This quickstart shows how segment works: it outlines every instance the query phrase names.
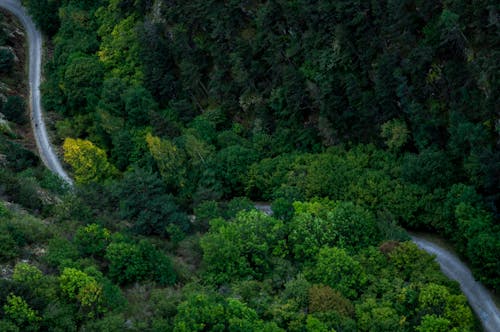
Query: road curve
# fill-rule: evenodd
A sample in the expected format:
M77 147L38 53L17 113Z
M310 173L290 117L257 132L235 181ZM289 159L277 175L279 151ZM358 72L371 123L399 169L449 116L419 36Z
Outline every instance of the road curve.
M485 331L492 332L496 332L500 331L500 311L495 304L488 290L481 284L474 279L471 272L465 264L461 262L458 257L446 249L436 243L411 233L411 239L417 246L436 257L436 260L439 264L443 273L449 278L458 282L462 291L467 298L470 305L479 318Z
M40 90L41 72L42 38L41 34L21 4L19 0L0 0L0 7L9 11L17 17L24 27L26 32L29 48L29 62L30 116L32 126L40 158L47 168L48 168L69 184L72 185L72 180L64 170L49 141L44 120L42 116Z

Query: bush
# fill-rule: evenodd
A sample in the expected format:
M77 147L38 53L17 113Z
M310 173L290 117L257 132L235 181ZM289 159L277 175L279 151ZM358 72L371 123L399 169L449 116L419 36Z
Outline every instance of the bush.
M18 256L19 252L19 247L10 234L1 232L0 235L0 262L6 262Z
M105 257L109 262L109 269L108 274L111 279L120 284L124 284L151 279L157 282L161 285L170 285L174 284L176 277L170 259L152 246L149 242L142 240L137 244L122 242L113 242L107 248Z
M2 112L8 120L16 123L22 125L27 124L28 120L26 116L26 105L24 99L19 96L9 96L3 106Z
M14 55L10 49L6 48L0 48L0 72L5 73L9 72L12 68L14 63Z

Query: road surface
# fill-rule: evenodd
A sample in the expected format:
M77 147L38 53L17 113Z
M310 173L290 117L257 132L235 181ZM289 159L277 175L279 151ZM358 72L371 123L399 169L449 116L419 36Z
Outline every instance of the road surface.
M47 168L48 168L64 180L71 185L72 181L63 168L49 141L44 120L42 114L40 93L41 69L42 43L42 38L41 34L18 0L0 0L0 6L14 14L24 26L27 36L29 47L29 79L30 97L29 101L30 107L30 118L40 158Z
M416 235L411 234L412 240L422 249L436 257L436 260L439 264L443 273L449 278L457 281L460 285L462 291L467 298L470 305L480 319L485 331L496 332L500 332L500 312L487 289L481 284L475 280L467 266L459 260L459 258L449 251L435 243Z

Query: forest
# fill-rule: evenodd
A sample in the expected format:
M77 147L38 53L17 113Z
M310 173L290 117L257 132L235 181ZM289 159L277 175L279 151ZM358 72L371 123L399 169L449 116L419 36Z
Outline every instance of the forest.
M0 100L0 245L0 331L292 331L303 332L360 331L476 331L482 329L457 284L444 277L434 259L411 242L406 230L437 234L447 240L472 269L476 278L498 295L500 291L500 106L500 36L498 1L342 0L248 0L244 1L190 0L26 0L22 1L45 36L43 102L54 144L76 184L72 188L45 168L23 135L30 130L23 94L6 93ZM10 19L0 12L0 78L12 85L24 71L10 49L20 42L5 28ZM255 208L254 202L270 202L274 214L268 216Z

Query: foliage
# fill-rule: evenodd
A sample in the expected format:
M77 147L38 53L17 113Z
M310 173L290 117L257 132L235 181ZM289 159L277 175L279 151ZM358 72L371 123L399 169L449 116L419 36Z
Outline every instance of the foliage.
M157 282L161 285L170 285L175 282L176 276L169 258L159 251L146 241L143 240L136 244L124 242L113 242L107 247L105 257L109 262L109 269L108 274L111 279L119 284L125 284L150 279Z
M499 168L500 164L498 120L498 21L491 1L253 1L45 0L24 0L24 4L47 36L49 45L42 89L44 109L56 119L55 143L65 141L65 160L73 169L77 187L68 194L43 175L41 161L18 136L24 107L14 91L1 90L0 106L11 127L0 138L0 194L9 202L9 213L0 212L0 260L9 263L29 258L31 265L17 263L12 280L0 278L0 330L101 331L113 330L170 331L222 330L233 331L465 331L479 329L457 285L445 278L432 258L410 243L402 227L443 234L469 263L478 279L498 291L499 285ZM0 69L9 85L15 75L13 52L20 42L2 29L11 22L0 15ZM273 217L254 211L253 201L272 201ZM33 219L17 211L25 208L44 220ZM125 300L117 284L124 288Z
M257 279L261 279L271 272L274 264L273 257L283 257L286 253L284 242L285 231L283 223L258 211L253 211L242 211L230 222L220 219L215 219L210 222L210 231L201 239L201 246L204 253L203 257L209 277L216 283L222 283L248 276Z
M12 274L12 279L17 282L30 284L34 284L41 279L43 275L41 271L36 267L27 263L22 263L22 262L15 265L13 276Z
M74 243L77 247L81 255L85 256L90 255L99 257L103 257L106 247L110 243L111 239L111 234L107 229L100 226L96 224L91 224L84 227L78 229L73 240Z
M123 179L112 188L113 195L119 200L120 216L125 219L131 220L134 224L133 229L137 233L146 235L155 234L163 235L167 234L167 227L170 225L176 225L180 230L184 232L188 231L190 226L186 214L180 211L172 195L168 193L164 182L160 179L156 173L151 173L141 169L135 169L126 173Z
M319 252L317 258L317 262L310 272L312 280L316 282L325 284L339 291L348 298L356 298L367 281L367 277L360 264L343 249L334 247L330 248L324 246Z
M17 325L16 326L27 331L37 331L39 327L39 322L41 319L36 311L31 308L22 297L11 294L7 298L7 303L3 306L3 310L7 318Z
M222 330L237 331L254 331L277 332L282 330L272 323L266 323L259 319L255 312L237 299L231 299L223 300L217 297L213 298L205 294L197 294L191 296L184 302L179 305L178 313L175 318L174 331L181 332L186 331L218 331Z
M96 314L104 310L101 304L103 301L102 296L103 290L101 285L92 277L83 272L73 268L65 268L59 278L59 281L61 290L66 297L71 300L79 303L81 309L90 317L95 317Z
M64 159L73 169L76 182L83 184L86 184L94 182L100 182L112 176L116 173L116 168L108 162L105 151L94 145L91 141L78 139L66 138L63 146L64 150Z
M6 48L1 48L0 51L0 72L4 73L12 70L14 62L14 55L12 51L10 49Z
M294 206L295 213L290 223L290 228L289 243L292 249L296 259L303 261L314 258L322 246L336 246L352 250L375 244L379 236L373 215L368 211L349 202L339 202L337 203L327 201L323 202L305 203L295 202Z
M26 108L24 99L19 96L9 96L6 101L0 109L2 113L8 120L16 122L18 124L23 125L27 123Z

